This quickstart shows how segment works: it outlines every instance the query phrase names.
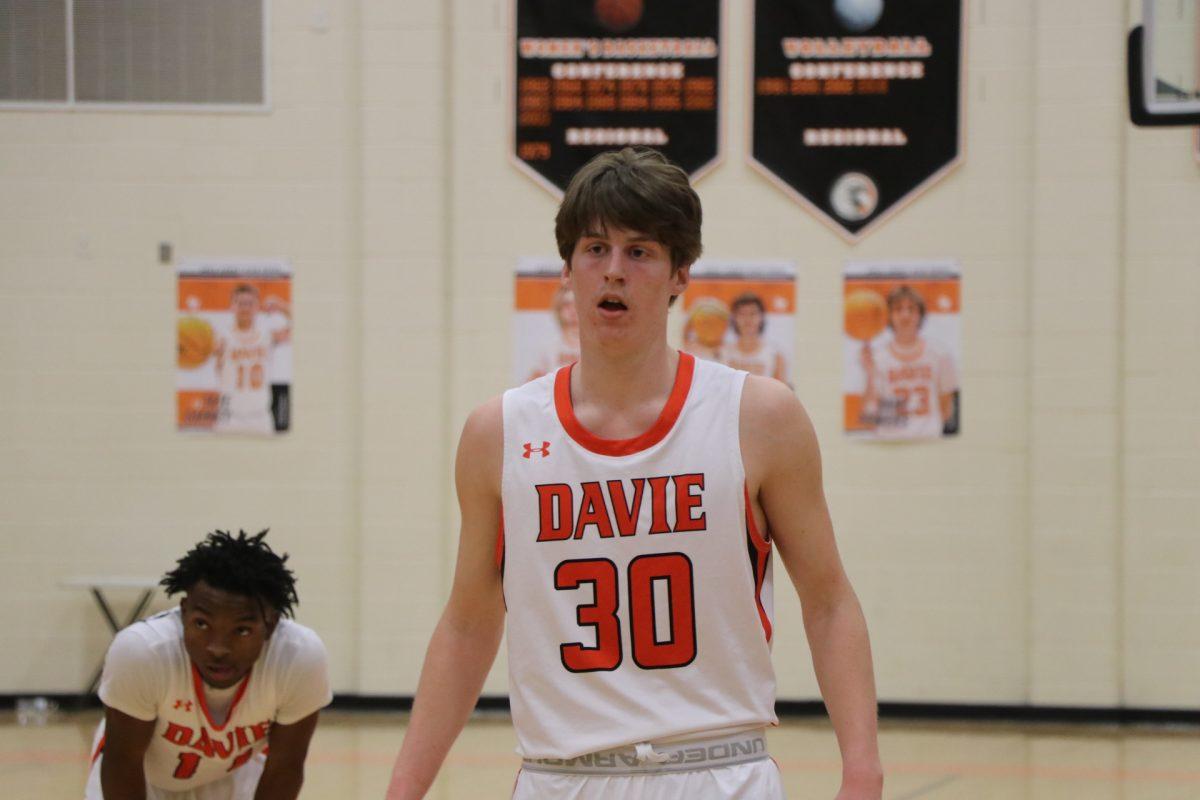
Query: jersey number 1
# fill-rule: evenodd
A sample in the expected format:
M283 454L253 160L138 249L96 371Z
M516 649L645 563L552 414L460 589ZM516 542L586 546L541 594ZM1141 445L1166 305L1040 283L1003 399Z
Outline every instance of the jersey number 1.
M682 552L637 556L628 565L629 622L634 663L645 670L681 667L691 663L696 655L696 638L692 563ZM561 644L560 649L562 664L571 672L611 671L619 667L623 659L620 621L617 615L620 597L617 565L607 559L565 560L555 569L555 589L572 590L589 583L593 591L593 603L577 606L576 615L579 625L594 628L596 645L590 647L578 642ZM663 610L655 605L655 581L663 581L665 588L669 633L663 640L658 637L658 616Z

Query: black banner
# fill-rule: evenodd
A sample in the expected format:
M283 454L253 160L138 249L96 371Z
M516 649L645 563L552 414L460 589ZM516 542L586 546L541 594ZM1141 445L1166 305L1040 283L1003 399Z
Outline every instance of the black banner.
M515 158L548 188L560 194L575 171L599 152L636 144L657 148L693 176L715 161L718 154L718 107L721 19L721 0L516 0L515 84Z
M962 0L755 0L752 154L755 161L802 202L812 206L842 234L852 241L959 160Z

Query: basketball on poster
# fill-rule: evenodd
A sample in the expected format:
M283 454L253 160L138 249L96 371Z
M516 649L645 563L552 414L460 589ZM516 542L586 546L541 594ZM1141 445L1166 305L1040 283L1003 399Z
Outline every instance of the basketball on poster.
M291 268L283 261L210 260L185 262L178 270L177 316L177 426L179 430L235 434L268 435L284 432L290 427L291 341Z
M961 409L960 372L960 274L956 264L948 262L880 262L847 264L844 274L844 335L843 339L845 431L859 437L886 440L932 439L959 433Z

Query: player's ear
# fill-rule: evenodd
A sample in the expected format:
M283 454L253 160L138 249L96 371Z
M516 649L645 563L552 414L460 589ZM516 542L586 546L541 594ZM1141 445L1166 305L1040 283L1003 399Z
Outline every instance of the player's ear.
M673 272L671 277L672 283L672 295L679 296L685 292L690 282L690 271L692 264L689 263L678 267Z
M564 282L569 278L571 270L569 259L568 260L564 260L561 273L561 277Z
M279 611L272 609L266 612L265 619L268 639L272 635L278 624L280 617Z

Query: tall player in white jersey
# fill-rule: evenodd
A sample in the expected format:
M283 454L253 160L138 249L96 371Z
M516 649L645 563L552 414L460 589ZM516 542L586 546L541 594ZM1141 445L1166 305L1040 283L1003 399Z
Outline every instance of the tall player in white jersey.
M84 800L295 800L301 788L308 747L322 707L331 701L325 648L315 632L287 618L297 600L292 573L263 540L265 534L232 536L218 530L186 554L161 582L168 593L185 592L179 607L129 626L116 636L107 654L99 692L106 714L96 734Z
M270 381L274 347L289 339L291 318L289 306L277 297L269 296L261 304L261 310L266 313L280 312L288 322L287 327L268 331L260 314L259 290L251 284L240 284L232 292L231 305L234 316L234 327L228 334L219 337L214 350L220 393L220 401L215 429L222 432L268 434L275 430L271 410L272 397Z
M800 595L816 672L844 758L840 800L879 800L882 791L871 658L863 614L840 563L821 486L819 455L811 424L788 386L673 351L666 339L668 305L687 287L690 266L700 254L701 206L683 171L652 150L630 149L598 155L572 178L555 222L564 280L574 293L580 322L581 360L482 405L467 419L455 470L463 522L453 592L428 648L410 723L388 790L390 800L422 798L471 711L498 648L507 609L511 710L523 761L514 798L669 800L783 797L778 767L767 756L763 729L775 722L769 556L776 545Z

